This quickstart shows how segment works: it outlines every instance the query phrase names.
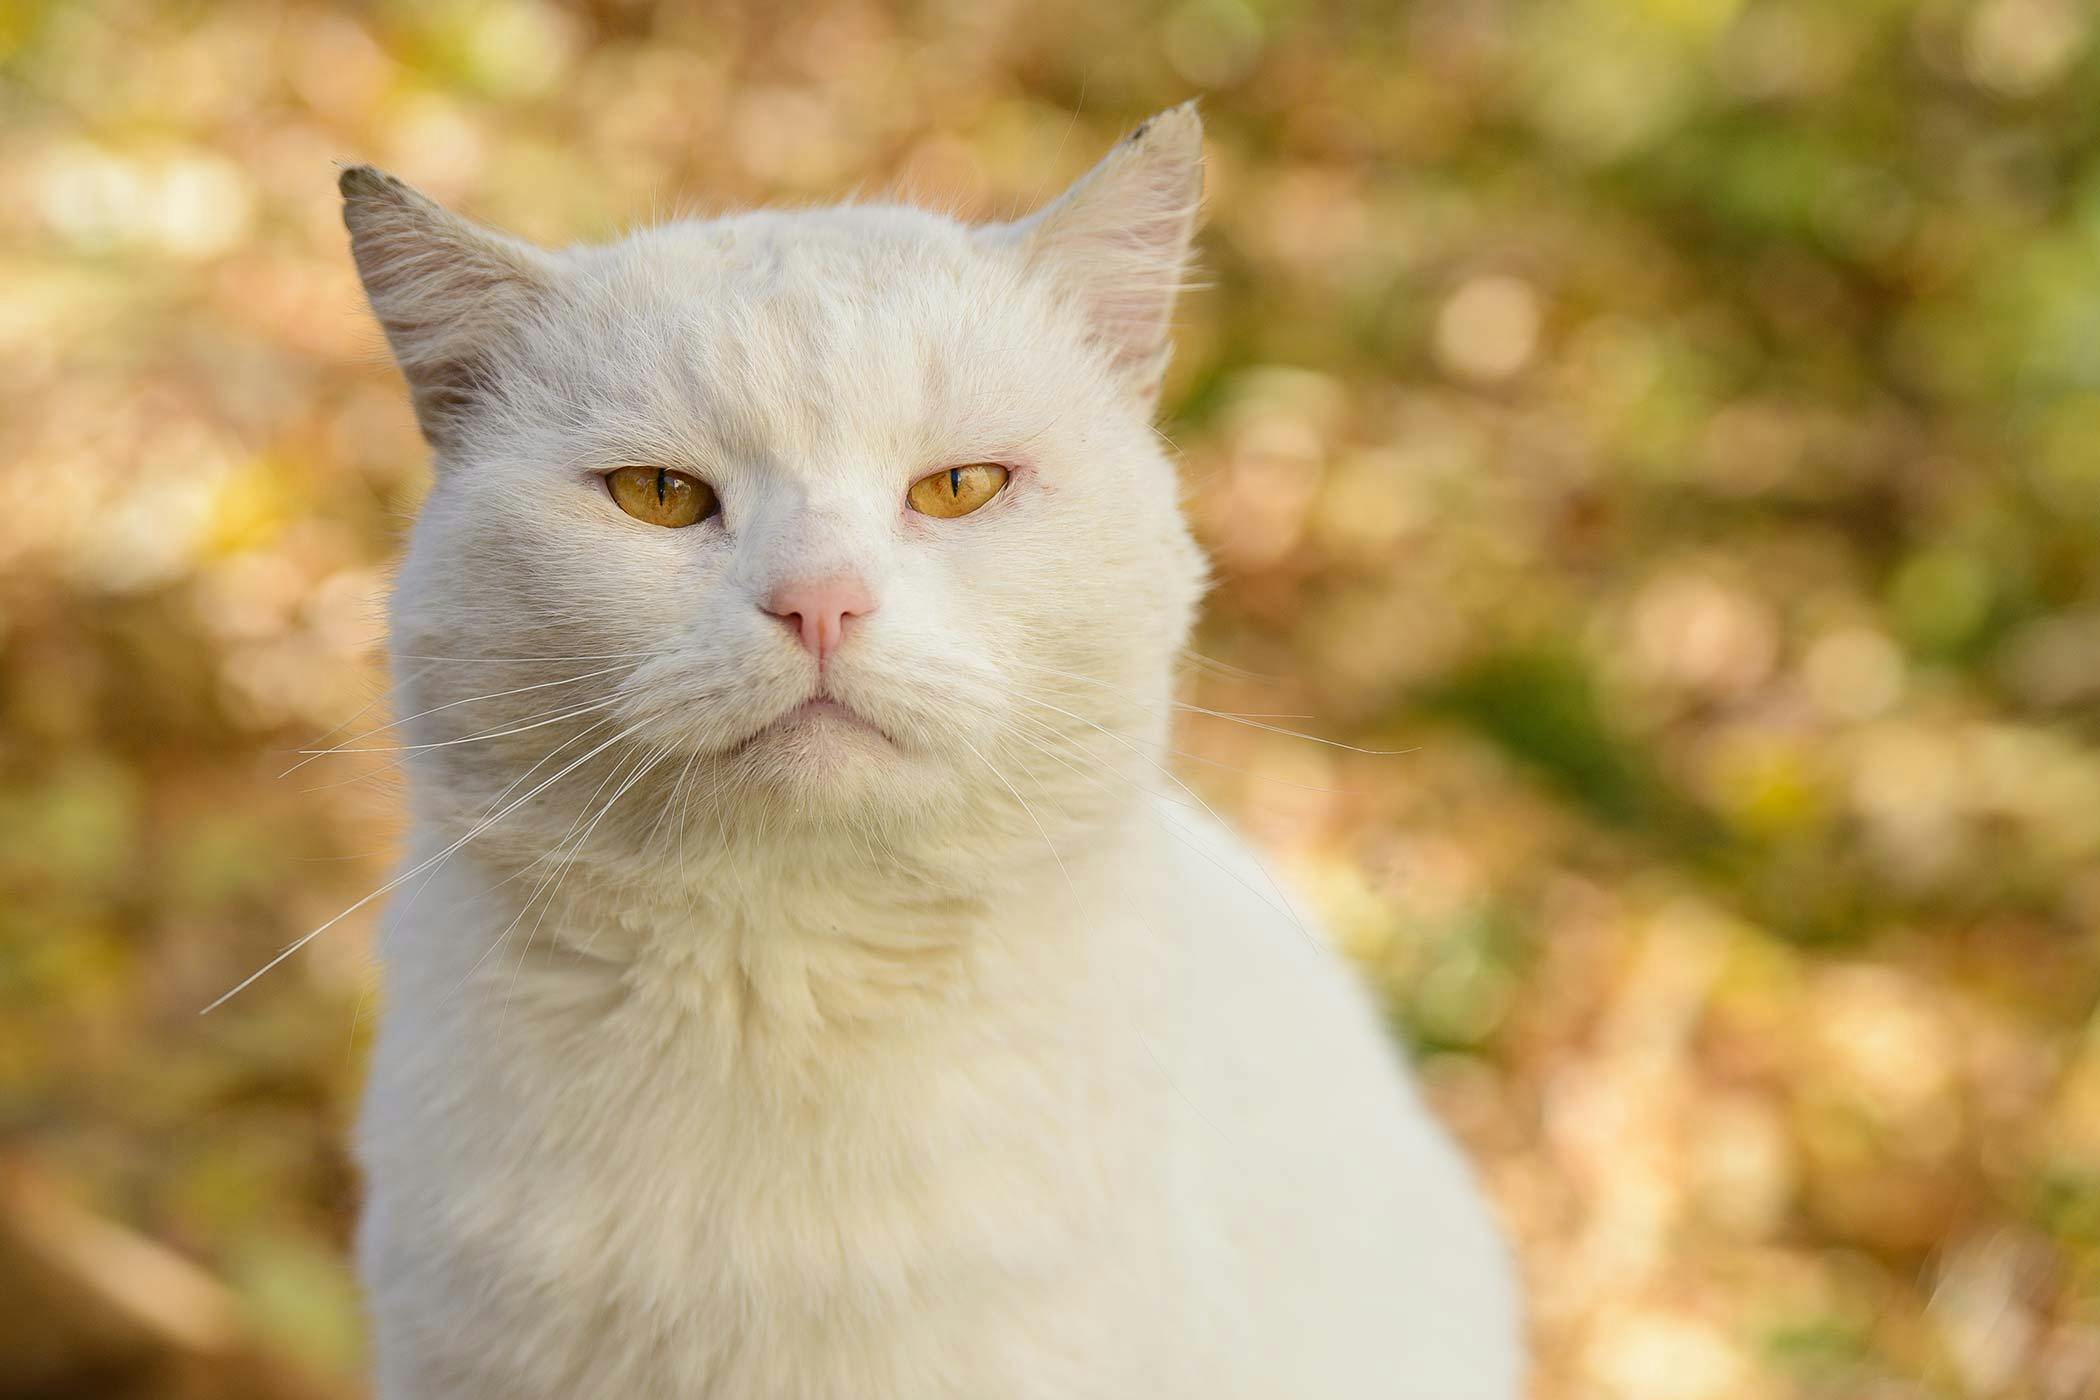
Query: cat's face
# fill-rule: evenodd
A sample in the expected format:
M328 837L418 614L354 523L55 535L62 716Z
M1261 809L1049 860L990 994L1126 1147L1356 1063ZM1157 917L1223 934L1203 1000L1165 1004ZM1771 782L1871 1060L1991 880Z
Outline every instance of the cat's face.
M973 228L916 209L856 207L669 225L609 246L548 255L463 224L386 177L355 168L343 180L357 260L440 460L394 600L395 661L423 785L426 813L497 852L657 861L698 828L713 840L847 836L878 848L1066 839L1130 797L1164 730L1171 670L1201 589L1202 565L1182 523L1174 474L1148 425L1197 188L1200 130L1186 109L1148 123L1060 202L1023 224Z

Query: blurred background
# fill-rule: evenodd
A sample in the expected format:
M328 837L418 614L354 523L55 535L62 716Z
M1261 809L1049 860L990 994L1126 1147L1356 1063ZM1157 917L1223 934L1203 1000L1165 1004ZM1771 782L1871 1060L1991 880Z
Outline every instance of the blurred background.
M981 217L1014 215L1061 186L1144 114L1200 93L1210 129L1206 289L1186 298L1166 408L1201 535L1221 568L1190 698L1403 755L1371 759L1196 715L1183 727L1184 773L1308 889L1372 979L1519 1242L1531 1290L1540 1400L2100 1396L2100 111L2099 15L2082 0L1198 0L707 6L447 0L345 5L11 2L0 14L0 1396L356 1397L362 1325L342 1254L357 1193L343 1150L373 992L360 913L206 1019L197 1009L379 881L396 830L394 776L353 758L289 769L294 751L374 703L386 569L426 481L425 454L345 256L332 162L370 159L495 225L559 245L674 211L896 190Z

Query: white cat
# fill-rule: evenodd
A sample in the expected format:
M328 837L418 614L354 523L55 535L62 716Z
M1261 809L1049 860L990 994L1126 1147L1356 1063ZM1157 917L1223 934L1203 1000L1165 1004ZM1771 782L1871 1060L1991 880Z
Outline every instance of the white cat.
M381 935L386 1001L358 1143L370 1190L359 1241L382 1398L1385 1397L1509 1400L1521 1386L1518 1307L1505 1250L1455 1149L1417 1101L1366 997L1237 841L1161 775L1172 677L1205 577L1150 419L1200 188L1200 121L1186 106L1146 122L1058 202L1021 223L973 228L912 207L860 206L669 224L606 246L547 253L470 225L370 167L341 176L354 255L438 460L393 601L394 668L410 717L413 837Z

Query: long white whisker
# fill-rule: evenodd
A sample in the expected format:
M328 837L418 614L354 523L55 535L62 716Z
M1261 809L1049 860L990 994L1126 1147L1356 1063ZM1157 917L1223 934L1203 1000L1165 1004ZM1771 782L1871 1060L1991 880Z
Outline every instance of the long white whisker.
M681 790L689 778L700 755L696 750L688 756L664 801L643 845L645 851L653 848L658 837L664 833L668 819L677 803Z
M360 717L385 702L394 691L419 679L433 669L433 665L425 665L417 668L412 674L400 681L381 686L377 694L342 721L309 742L316 746L347 728Z
M564 834L549 850L517 870L496 881L493 887L498 889L528 874L543 864L556 860L563 845L618 770L622 760L616 760L611 769L586 800ZM541 877L513 919L473 963L452 991L454 995L470 980L490 954L505 943L510 933L522 919L545 884L545 877Z
M607 800L590 823L575 840L566 856L562 860L555 882L521 951L511 979L511 990L514 991L516 979L538 931L559 895L560 889L595 830L621 798L658 765L671 751L668 745L657 750L643 762L636 769ZM595 944L597 930L593 929L593 937L585 942L586 952ZM510 992L506 992L506 1010L508 1005Z
M351 753L406 753L432 750L523 733L610 707L620 702L619 696L605 698L580 706L558 711L529 723L490 730L446 740L415 744L386 746L342 747L312 752L311 757Z
M1179 700L1169 700L1168 704L1175 710L1202 715L1295 739L1374 757L1400 757L1415 750L1379 750L1362 747L1262 722L1260 717L1216 710ZM1099 678L1031 664L1029 669L1100 687L1146 713L1159 713L1156 709L1129 696L1110 683Z
M1271 783L1304 791L1330 795L1350 793L1351 789L1304 783L1261 772L1255 769L1229 763L1190 751L1168 746L1161 751L1170 756L1236 773L1259 782ZM1059 738L1067 737L1063 731L1036 721L1031 721L1041 730Z
M451 995L455 995L468 984L487 960L504 946L544 891L548 896L520 954L520 967L570 868L567 862L572 861L612 805L632 784L669 751L668 745L639 768L630 780L617 791L572 845L571 840L598 798L618 774L621 761L616 763L582 805L577 816L549 850L525 866L497 882L497 887L511 883L543 865L555 866L538 879L512 919L475 960L452 989Z
M1067 759L1045 740L1066 740L1069 736L1043 722L1025 714L1016 714L1011 717L1018 724L1027 727L1016 731L1012 736L1065 768L1076 776L1095 785L1103 791L1109 790L1101 774L1087 771ZM1132 787L1140 791L1148 791L1131 779Z
M661 654L652 650L543 656L476 657L397 653L397 659L470 664L502 664L638 658L649 658Z
M1181 654L1200 669L1230 679L1275 684L1281 682L1279 677L1242 668L1206 655L1191 648L1184 647Z
M623 738L630 730L614 736L537 786L496 815L484 819L443 850L388 881L314 929L296 939L255 971L202 1009L200 1015L208 1014L234 997L349 915L398 888L408 880L434 866L483 833L491 826L573 771L577 767Z
M324 748L308 748L297 751L307 756L278 776L287 776L315 758L333 753L370 751L348 747L362 740L440 712L468 704L483 702L552 687L569 685L624 669L613 666L554 681L546 681L488 694L467 697L435 706L417 714L394 720L367 730L346 740L342 744Z

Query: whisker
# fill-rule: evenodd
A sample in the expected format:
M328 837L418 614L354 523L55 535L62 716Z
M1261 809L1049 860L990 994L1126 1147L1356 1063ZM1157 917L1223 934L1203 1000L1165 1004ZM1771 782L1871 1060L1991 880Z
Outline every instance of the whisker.
M602 779L598 779L598 784L590 793L590 798L586 798L581 810L575 814L575 821L569 822L569 827L554 844L551 848L522 867L515 869L497 881L495 886L490 887L499 890L508 884L514 879L518 879L557 857L562 847L569 839L569 835L584 819L584 812L590 811L590 805L598 799L598 793L605 791L605 786L613 780L613 775L619 771L619 765L626 761L626 755L614 761L612 770ZM490 955L510 940L510 932L519 926L527 914L531 912L531 906L546 884L546 880L543 876L537 884L533 884L533 890L525 898L525 902L510 919L500 934L496 934L496 938L489 940L489 946L481 950L481 954L464 973L454 988L446 995L457 995L476 974L481 971L481 963L485 963ZM572 738L558 747L567 747L567 743L574 743ZM423 891L418 888L418 894Z
M1201 670L1225 678L1253 682L1280 683L1282 678L1273 674L1251 671L1209 656L1188 647L1183 647L1180 654Z
M1041 741L1045 739L1062 740L1068 738L1064 733L1029 715L1015 714L1013 720L1032 729L1037 737L1032 739L1028 732L1020 730L1013 731L1010 737L1018 739L1034 750L1058 763L1076 776L1106 789L1100 774L1090 772L1069 761L1049 744ZM1143 791L1142 787L1133 781L1132 785Z
M435 856L428 858L388 881L317 927L294 940L255 971L203 1008L198 1015L208 1014L227 1002L349 915L398 888L415 876L431 869L500 820L560 780L589 759L626 736L629 730L608 740L536 787L495 816L486 818Z
M689 779L700 754L696 751L688 755L671 789L659 810L656 822L652 824L648 835L643 842L643 849L647 851L654 847L658 837L664 833L665 827L685 783Z
M540 914L520 951L519 959L513 970L510 990L506 994L506 1014L510 996L514 991L517 976L543 923L568 875L575 867L576 860L599 825L623 796L658 765L672 751L667 745L658 749L637 768L607 800L596 816L576 839L562 863L553 888L542 906ZM594 929L591 938L585 943L585 952L594 946L598 930Z
M1286 737L1373 757L1398 757L1417 750L1379 750L1362 747L1261 722L1259 717L1216 710L1178 700L1169 700L1168 704L1176 710L1203 715ZM1123 692L1109 682L1093 677L1024 662L1030 669L1101 687L1143 711L1157 714L1158 710Z
M1302 791L1331 795L1348 795L1356 790L1345 787L1333 787L1300 782L1168 745L1160 751L1169 756L1239 774L1258 782L1270 783ZM1040 729L1057 738L1067 737L1062 730L1034 721ZM1153 791L1154 796L1166 796ZM1025 720L1026 716L1014 716ZM1122 735L1127 740L1130 736Z
M640 658L651 658L660 654L654 650L590 653L566 655L493 657L487 656L447 656L405 653L396 653L397 659L470 664L512 664Z
M620 704L620 696L606 698L581 706L562 710L535 721L440 741L394 746L341 747L325 750L312 751L311 757L353 753L405 753L432 750L523 733Z
M338 724L311 740L310 744L317 745L346 728L360 717L385 702L394 691L419 679L433 669L433 665L426 665L416 669L410 676L380 687L377 694Z
M606 775L582 805L577 816L549 850L496 883L499 888L521 878L540 866L550 864L560 867L541 876L512 919L466 971L448 995L455 995L467 985L488 959L504 946L545 891L548 896L520 955L520 967L539 928L559 891L561 881L565 880L572 861L611 806L628 788L623 785L572 846L570 840L599 796L618 774L621 764L625 762L624 756ZM633 775L637 780L657 759L652 759ZM670 751L667 746L658 752L658 758ZM555 882L549 890L549 880ZM563 849L569 847L565 855Z
M398 763L389 761L378 765L370 770L352 774L346 777L303 787L297 790L302 795L360 784L371 784L377 787L389 776L396 778L401 776Z
M440 712L462 706L553 687L573 684L623 669L613 666L554 681L546 681L497 692L454 700L367 730L333 747L301 749L297 752L308 756L278 776L284 777L304 766L314 758L334 753L368 751L348 747L359 741Z

